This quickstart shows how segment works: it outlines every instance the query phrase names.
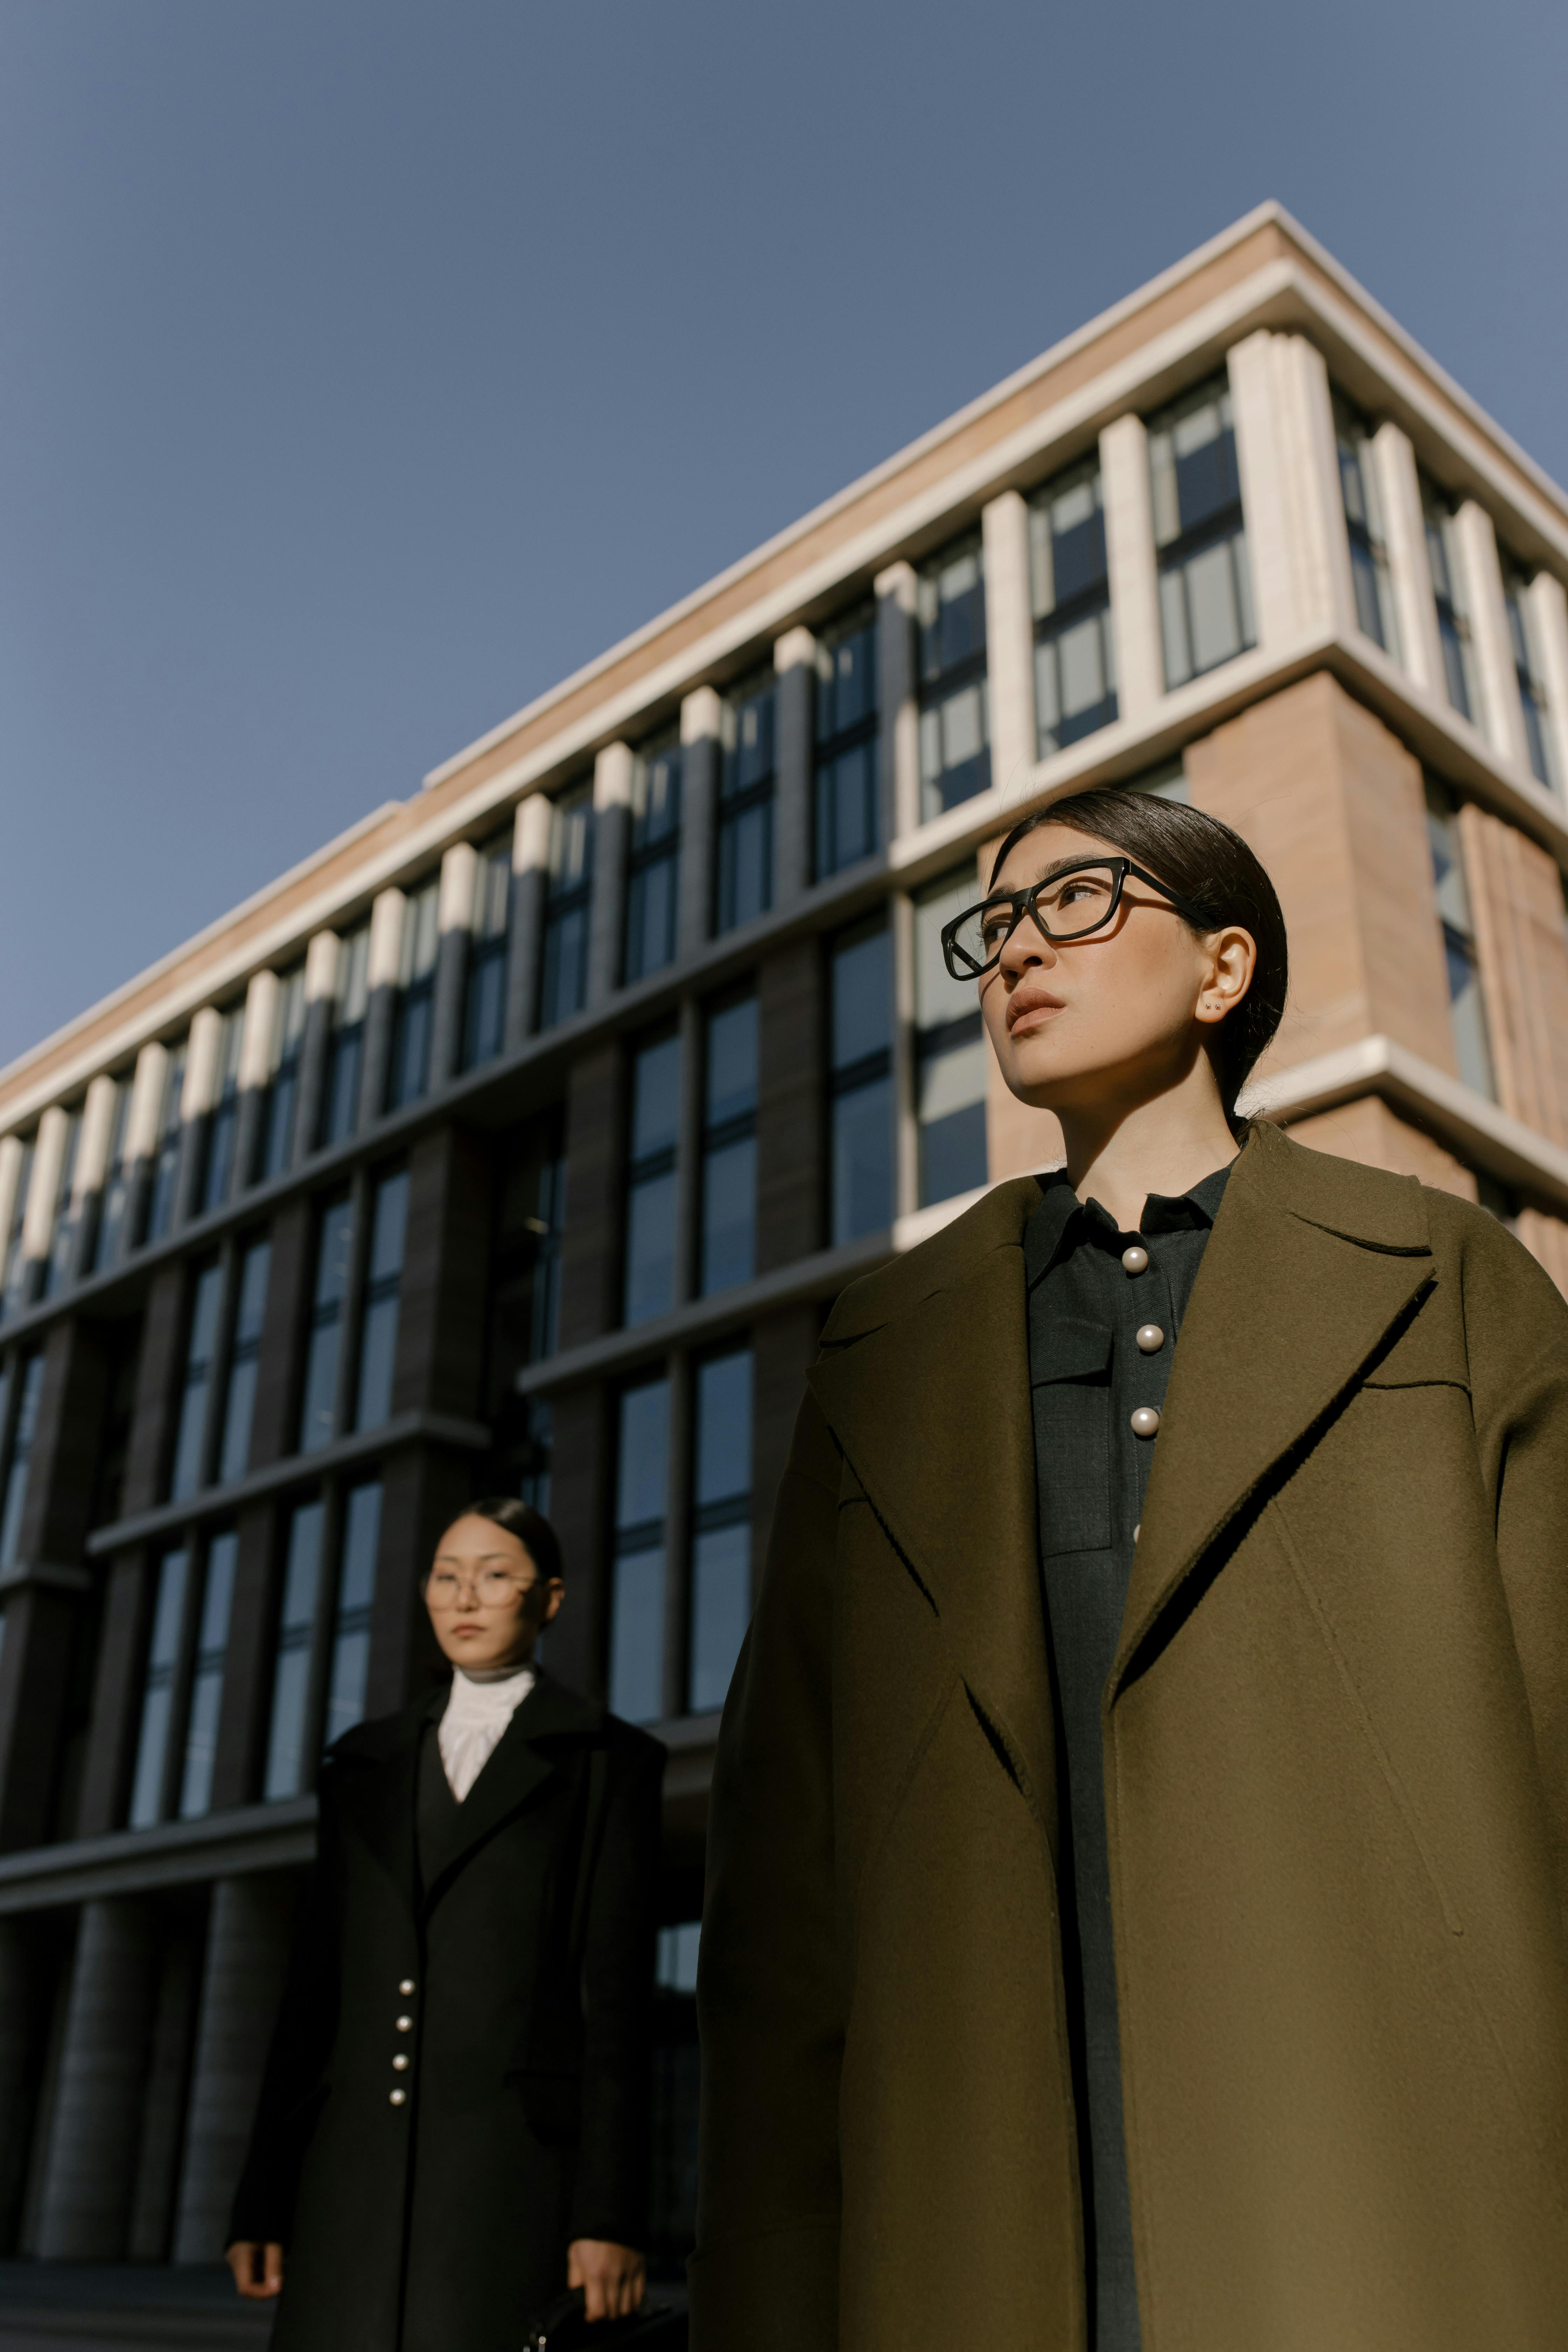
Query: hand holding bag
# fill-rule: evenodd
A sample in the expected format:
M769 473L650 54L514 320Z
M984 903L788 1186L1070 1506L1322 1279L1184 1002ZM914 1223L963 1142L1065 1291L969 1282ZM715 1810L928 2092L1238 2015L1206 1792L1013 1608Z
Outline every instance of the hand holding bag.
M687 2313L651 2297L638 2312L623 2318L589 2322L585 2316L585 2294L580 2288L564 2294L530 2322L523 2339L524 2352L685 2352L689 2342Z

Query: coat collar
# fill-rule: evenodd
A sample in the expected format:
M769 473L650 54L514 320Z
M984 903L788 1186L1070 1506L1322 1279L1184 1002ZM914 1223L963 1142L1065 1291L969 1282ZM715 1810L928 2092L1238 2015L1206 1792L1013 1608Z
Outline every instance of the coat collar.
M1002 1184L929 1244L852 1287L831 1315L809 1383L857 1480L942 1624L975 1704L1001 1740L1020 1784L1048 1823L1054 1775L1050 1701L1037 1549L1037 1498L1030 1408L1023 1235L1042 1188L1031 1177ZM1175 1355L1110 1690L1113 1696L1153 1655L1159 1628L1194 1566L1334 1407L1434 1278L1420 1186L1298 1145L1260 1123L1231 1168Z
M440 1875L421 1891L416 1855L417 1770L422 1737L446 1708L448 1686L444 1685L393 1716L357 1727L337 1742L332 1754L347 1762L358 1759L379 1768L357 1789L352 1781L345 1790L345 1811L403 1891L412 1910L427 1909L483 1843L526 1804L555 1770L562 1745L593 1737L605 1722L605 1708L570 1690L542 1669L536 1669L537 1682L518 1708L461 1806L461 1832Z

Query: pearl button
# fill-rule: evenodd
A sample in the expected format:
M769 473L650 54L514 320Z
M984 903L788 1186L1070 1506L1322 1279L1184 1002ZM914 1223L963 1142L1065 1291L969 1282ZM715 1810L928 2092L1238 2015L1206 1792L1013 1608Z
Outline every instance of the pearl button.
M392 2064L395 2071L404 2071L407 2069L410 2062L406 2053L399 2053L393 2057Z
M416 1990L416 1981L411 1978L405 1978L400 1980L397 1989L400 1994L405 1997L413 1994Z
M1132 1431L1140 1438L1152 1438L1158 1431L1161 1424L1161 1415L1157 1409L1146 1406L1134 1409L1130 1418Z
M1160 1326L1151 1323L1138 1328L1135 1336L1136 1345L1142 1353L1150 1354L1159 1351L1164 1344L1164 1334Z
M1123 1253L1121 1261L1124 1270L1131 1276L1140 1275L1147 1269L1149 1263L1148 1252L1139 1244L1129 1245Z
M406 2094L403 2088L399 2087L391 2091L389 2095L389 2103L395 2106L400 2106L405 2103Z
M395 2021L397 2031L405 2033L411 2031L413 2026L413 2019L408 2015L405 2014L397 2018Z
M1141 1522L1135 1525L1133 1531L1133 1540L1135 1544L1138 1542L1141 1533Z

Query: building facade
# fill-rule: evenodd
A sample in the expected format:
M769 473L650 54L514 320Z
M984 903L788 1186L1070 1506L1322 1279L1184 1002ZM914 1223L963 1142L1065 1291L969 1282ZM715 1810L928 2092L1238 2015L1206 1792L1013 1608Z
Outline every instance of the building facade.
M548 1663L668 1741L657 2238L673 2257L689 2223L695 2058L690 2007L709 1766L805 1371L837 1291L958 1212L982 1185L1058 1157L1055 1123L1003 1091L972 999L942 967L940 925L975 890L976 857L1025 810L1100 782L1184 795L1241 830L1275 877L1291 931L1293 999L1253 1098L1301 1139L1479 1198L1568 1286L1568 500L1289 217L1269 205L1238 224L437 771L0 1075L0 2249L53 2260L215 2260L313 1828L315 1759L342 1728L401 1704L436 1671L416 1585L439 1528L476 1492L523 1491L560 1527L572 1580Z

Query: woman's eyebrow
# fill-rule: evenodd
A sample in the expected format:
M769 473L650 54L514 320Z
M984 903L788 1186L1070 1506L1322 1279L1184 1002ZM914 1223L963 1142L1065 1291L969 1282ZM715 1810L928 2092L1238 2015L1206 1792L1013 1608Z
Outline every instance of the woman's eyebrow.
M1032 882L1022 887L1025 890L1036 887L1060 873L1072 867L1109 862L1108 860L1086 859L1069 856L1050 862ZM1004 889L998 885L994 885L987 898L987 904L992 898L1002 899L1011 898L1014 894Z

